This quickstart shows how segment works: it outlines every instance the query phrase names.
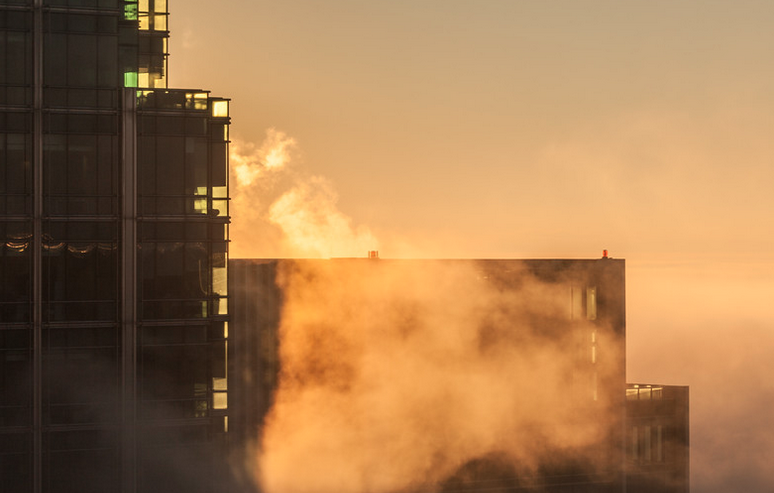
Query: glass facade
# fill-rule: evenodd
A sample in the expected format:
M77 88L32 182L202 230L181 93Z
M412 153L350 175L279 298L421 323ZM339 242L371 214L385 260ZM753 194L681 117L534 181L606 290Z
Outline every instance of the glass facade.
M228 101L202 91L168 90L166 69L168 28L167 0L1 0L0 9L0 329L0 492L79 492L222 491L226 465L221 463L228 443L227 324L228 189L227 185Z
M685 493L689 492L690 448L690 435L689 388L684 386L641 384L628 384L626 390L626 468L628 491L635 493Z
M170 456L169 448L179 447L201 457L213 450L212 443L227 445L227 374L227 321L225 284L228 234L227 179L227 137L228 115L212 117L212 107L221 100L209 97L208 93L179 90L148 90L139 92L137 133L138 237L138 314L141 320L137 336L138 412L140 443L140 457L155 459L140 464L143 473L140 477L142 491L168 491L156 476L165 474L164 468L156 472L160 459ZM211 476L200 469L197 473Z

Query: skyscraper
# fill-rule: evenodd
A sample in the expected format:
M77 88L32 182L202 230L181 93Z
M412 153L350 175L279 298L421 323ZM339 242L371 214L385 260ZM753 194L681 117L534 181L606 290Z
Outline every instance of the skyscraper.
M226 362L227 317L226 286L228 226L227 154L229 121L228 100L214 97L204 90L167 89L167 0L2 0L0 7L0 492L87 492L212 491L223 488L228 425Z

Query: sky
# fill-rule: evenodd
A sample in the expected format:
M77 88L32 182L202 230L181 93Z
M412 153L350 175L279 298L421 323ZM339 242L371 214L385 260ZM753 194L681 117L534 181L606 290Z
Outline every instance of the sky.
M691 385L692 491L697 492L774 490L774 428L770 411L774 403L774 316L770 308L774 295L774 139L774 1L720 1L341 0L219 1L170 2L170 87L204 88L231 99L232 167L252 161L261 165L246 201L235 194L232 206L232 256L360 256L377 249L382 257L473 258L595 258L604 250L627 261L627 369L629 382ZM334 248L311 250L293 242L293 235L321 238ZM273 148L282 150L281 163L273 168ZM245 184L232 178L232 193Z

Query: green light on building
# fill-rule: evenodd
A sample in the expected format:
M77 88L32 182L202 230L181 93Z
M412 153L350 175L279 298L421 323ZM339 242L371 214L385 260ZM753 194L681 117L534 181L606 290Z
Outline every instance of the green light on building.
M124 20L138 20L139 16L138 15L138 6L136 1L128 0L124 3Z
M133 71L129 71L124 73L124 87L129 87L134 88L138 87L138 73Z

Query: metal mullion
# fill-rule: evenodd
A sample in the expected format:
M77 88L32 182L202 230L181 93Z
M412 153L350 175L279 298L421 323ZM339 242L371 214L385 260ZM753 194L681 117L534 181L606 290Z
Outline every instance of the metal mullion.
M32 424L33 434L32 480L34 493L42 493L43 448L42 437L42 321L42 230L43 200L42 155L43 145L42 112L43 96L42 92L43 80L43 0L33 0L33 151L33 253L32 278L33 290L32 297L33 345L32 349L33 379L33 420Z
M122 441L121 462L122 476L121 487L123 493L132 493L136 491L137 463L137 443L136 436L138 387L137 374L137 329L138 325L137 314L137 196L137 124L136 89L126 87L122 92L122 145L120 175L122 185L121 254L121 274L120 278L122 299L122 358Z

